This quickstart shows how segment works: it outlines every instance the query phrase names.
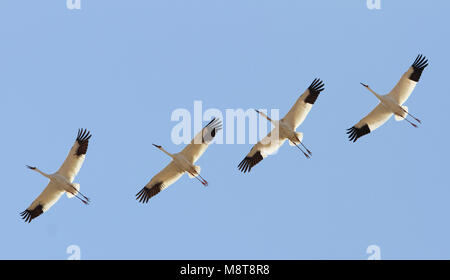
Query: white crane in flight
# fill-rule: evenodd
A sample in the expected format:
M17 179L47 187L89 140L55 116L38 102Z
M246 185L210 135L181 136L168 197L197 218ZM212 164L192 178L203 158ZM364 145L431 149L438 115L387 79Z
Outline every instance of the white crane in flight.
M274 129L263 139L253 146L251 150L238 166L239 170L245 173L250 172L252 168L266 157L279 149L287 139L289 141L289 145L298 147L308 159L312 154L302 142L304 133L296 132L296 129L305 119L319 95L324 89L324 83L319 79L315 79L302 95L297 100L290 110L281 120L277 121L273 120L263 113L257 110L258 113L267 119L274 125ZM306 151L306 152L299 146L300 144Z
M424 55L418 55L411 67L406 71L393 89L387 95L381 95L372 90L367 84L360 83L365 87L379 99L379 104L365 117L352 127L347 130L347 132L350 141L356 142L357 139L373 131L382 125L394 114L397 121L405 120L414 127L418 127L419 126L406 118L408 115L420 125L421 121L408 112L408 108L402 105L410 96L419 80L423 71L428 65L428 61Z
M168 187L179 179L184 173L188 174L190 178L195 178L201 182L205 187L209 184L204 178L200 176L200 166L195 165L195 163L202 155L206 150L218 131L222 128L222 124L220 120L214 118L203 128L181 152L173 154L169 153L161 146L153 144L156 147L172 158L172 160L166 167L153 177L147 185L136 194L136 199L142 203L147 203L149 199Z
M29 223L34 219L46 211L54 204L55 204L65 192L68 198L76 197L86 204L89 204L89 199L79 191L80 187L79 183L73 183L74 178L78 173L84 161L88 146L89 139L91 138L90 132L84 129L80 129L78 132L77 138L66 159L60 168L56 173L50 174L45 173L35 167L27 166L30 169L39 173L50 180L48 185L26 210L20 213L25 222Z

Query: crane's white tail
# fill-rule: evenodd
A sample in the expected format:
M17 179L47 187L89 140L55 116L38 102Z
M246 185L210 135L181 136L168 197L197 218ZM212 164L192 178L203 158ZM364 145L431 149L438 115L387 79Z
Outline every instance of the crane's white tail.
M75 194L77 194L80 189L80 184L76 183L74 183L71 185L75 188L71 191L75 191L76 188L77 193ZM73 198L74 196L75 195L70 192L66 192L67 197L69 198Z
M296 136L297 136L298 140L302 141L303 137L303 133L301 132L295 132ZM289 140L289 145L292 146L298 145L301 143L297 141L295 141L295 144L290 141Z
M402 116L402 117L395 114L395 120L397 121L401 121L405 119L407 115L408 109L408 107L406 106L401 106L405 112L404 111L404 116Z
M200 166L194 166L194 168L196 172L195 176L196 175L200 174L201 168ZM190 178L194 178L194 176L190 173L188 173L189 177Z

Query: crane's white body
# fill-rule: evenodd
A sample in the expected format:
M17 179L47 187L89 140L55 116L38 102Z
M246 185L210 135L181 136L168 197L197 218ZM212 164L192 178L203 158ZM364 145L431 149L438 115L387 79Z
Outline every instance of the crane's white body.
M397 103L397 101L392 97L390 93L385 95L380 95L373 91L369 88L370 91L380 100L380 104L387 110L392 114L393 114L401 118L402 119L398 119L401 120L405 118L407 114L404 109L403 110L402 104Z
M275 120L269 119L264 113L257 111L262 115L270 120L274 127L271 132L270 136L277 132L279 136L275 136L277 139L269 138L267 138L268 142L264 143L270 143L274 146L269 148L266 144L265 149L274 150L278 149L281 145L277 145L287 140L288 140L290 145L293 146L300 144L303 138L303 133L296 131L296 127L286 119ZM269 142L270 139L273 143ZM263 142L265 141L260 141Z
M56 184L60 189L61 191L65 191L68 197L71 198L73 197L74 189L77 185L78 187L80 185L76 183L72 183L69 179L62 175L57 172L53 174L50 174L49 176L50 182L52 182Z
M172 154L168 152L163 148L161 146L157 146L158 148L166 154L171 157L174 163L174 167L183 173L185 172L192 176L192 174L198 174L201 172L197 172L198 168L199 167L194 165L195 161L191 158L191 160L188 160L182 152Z
M351 128L348 129L349 139L354 142L359 138L369 133L382 125L394 114L397 121L405 120L415 127L418 127L406 118L409 115L420 124L422 122L410 114L407 107L403 105L408 99L415 88L419 80L423 70L428 66L428 61L425 56L419 55L411 66L402 76L394 88L387 94L381 95L372 90L369 86L363 84L366 88L376 96L380 102L371 112Z
M289 140L289 144L292 146L299 145L303 138L303 133L301 132L297 132L296 129L298 127L294 127L291 123L284 119L280 119L278 123L280 134L280 138L285 138Z
M173 158L175 162L175 163L179 168L179 169L183 170L188 173L192 173L195 174L197 173L196 170L194 163L195 162L190 162L186 159L184 155L179 153L176 153Z
M194 163L201 157L208 147L215 135L221 128L221 121L214 118L211 122L206 125L192 140L183 150L178 153L172 154L168 152L160 146L154 145L159 149L172 158L172 160L166 167L153 177L141 191L136 194L136 199L140 202L147 203L151 197L152 197L168 187L178 180L183 174L187 173L190 178L196 178L201 181L203 185L207 186L207 182L200 175L201 168Z
M319 79L315 79L309 87L297 100L286 115L281 120L273 120L263 113L257 110L258 113L269 120L274 126L272 130L269 134L256 144L252 148L245 158L241 162L238 166L238 169L245 173L250 171L252 167L261 161L262 159L275 152L288 140L291 146L297 146L308 159L311 153L302 143L303 137L303 133L295 131L304 121L309 113L319 94L323 89L324 83ZM299 145L306 149L307 153L302 150Z
M64 190L68 198L72 198L79 192L80 188L80 184L78 183L73 183L73 182L69 180L72 178L67 178L63 175L57 172L55 173L50 175L50 181L54 181L54 182L63 192Z
M72 182L78 173L85 159L85 155L87 150L88 142L91 136L87 130L79 130L77 138L64 162L58 171L52 174L48 174L43 172L37 168L28 166L31 169L39 173L50 180L47 186L43 191L21 215L26 222L29 222L49 209L58 201L62 194L66 193L67 197L71 198L80 194L84 197L84 199L77 197L86 204L88 203L89 199L80 193L80 185Z
M200 166L195 165L195 162L191 160L191 161L186 158L185 155L180 152L181 153L170 154L168 153L172 158L176 166L180 172L187 173L190 178L193 178L199 175L201 170Z

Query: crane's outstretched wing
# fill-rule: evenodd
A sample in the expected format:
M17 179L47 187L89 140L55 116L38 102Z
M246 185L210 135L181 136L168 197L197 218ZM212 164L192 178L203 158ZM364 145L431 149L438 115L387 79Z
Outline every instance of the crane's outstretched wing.
M269 134L256 144L252 148L245 158L239 163L238 168L243 173L250 172L252 168L266 157L271 154L275 152L282 146L286 139L287 138L281 138L275 134L275 127ZM274 139L272 139L272 134L273 136L274 134Z
M62 175L68 180L72 182L79 171L85 159L85 155L87 151L88 147L88 143L91 136L90 132L85 129L79 129L77 137L75 142L63 164L57 172Z
M190 144L189 144L180 152L186 159L192 163L195 163L201 156L205 151L219 130L222 129L222 123L219 119L213 118L192 140Z
M310 111L313 105L318 97L320 92L324 90L324 83L319 79L315 79L308 88L297 100L288 113L284 116L283 121L288 123L295 129L303 122Z
M355 142L359 138L369 133L379 127L387 121L393 114L392 112L387 109L382 103L379 103L372 111L355 125L347 130L347 134L349 134L349 140Z
M59 189L55 183L50 182L47 186L42 192L25 211L21 212L20 214L25 221L26 222L30 223L32 220L48 210L52 205L56 203L64 192L63 190Z
M414 89L420 78L423 71L428 65L428 61L424 55L418 55L416 59L410 68L404 73L399 81L393 89L388 95L396 101L401 106L409 97Z
M148 203L149 199L157 194L161 191L168 187L175 182L182 176L184 172L180 171L172 160L166 167L153 177L147 185L140 191L136 194L136 198L139 202L144 203Z

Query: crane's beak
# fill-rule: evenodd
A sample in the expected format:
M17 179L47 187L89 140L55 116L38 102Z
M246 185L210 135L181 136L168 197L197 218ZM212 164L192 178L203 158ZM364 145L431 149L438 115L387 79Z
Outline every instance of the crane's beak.
M367 85L363 83L359 83L362 85L367 88L368 88L368 85Z
M26 167L32 170L35 170L37 168L35 167L31 167L33 166L26 165Z
M255 109L255 111L259 114L260 113L259 110Z
M152 144L154 146L159 149L162 147L160 145Z

